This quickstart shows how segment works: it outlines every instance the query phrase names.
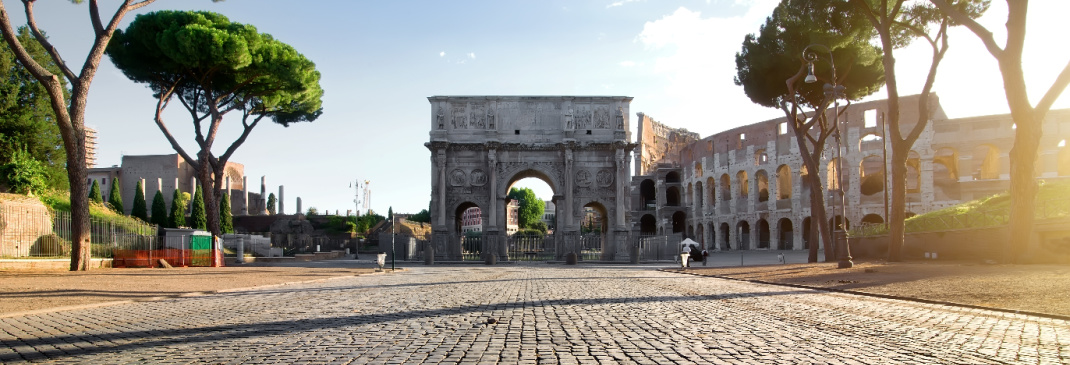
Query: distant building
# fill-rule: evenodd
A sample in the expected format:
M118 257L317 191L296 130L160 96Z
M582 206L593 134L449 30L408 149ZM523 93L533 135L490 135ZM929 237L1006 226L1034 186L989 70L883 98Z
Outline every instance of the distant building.
M172 204L173 193L176 188L192 194L200 187L195 177L196 171L178 154L161 155L123 156L121 165L104 168L89 168L86 184L91 185L94 180L98 182L105 201L109 199L111 184L119 183L124 205L123 209L125 214L132 212L135 189L138 181L143 181L143 186L145 198L151 210L151 202L156 192L161 191L168 207ZM246 191L243 180L245 167L240 163L228 162L225 168L223 189L230 192L232 215L248 215L250 206L254 207L253 214L263 211L259 207L264 207L264 200L259 192Z
M96 157L97 143L97 131L94 129L89 127L85 127L85 148L86 168L92 168L96 165L97 161Z
M483 228L482 221L482 210L478 207L471 207L462 212L461 223L461 232L465 233L474 232L482 232ZM507 206L508 217L506 230L508 235L513 235L519 230L519 206L517 200L510 200Z
M546 225L548 229L548 233L553 233L555 227L556 213L556 208L555 204L551 201L544 201L544 212L541 217L541 219Z

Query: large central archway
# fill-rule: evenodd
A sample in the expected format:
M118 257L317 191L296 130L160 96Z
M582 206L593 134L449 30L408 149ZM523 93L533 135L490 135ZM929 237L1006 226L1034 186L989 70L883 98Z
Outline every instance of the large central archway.
M601 256L603 260L627 260L628 210L630 206L628 156L636 145L631 142L628 119L631 97L507 96L435 96L428 98L432 108L432 128L429 142L424 145L432 152L432 247L438 260L458 260L462 258L461 236L455 223L461 205L485 207L482 217L482 251L505 261L508 255L505 207L509 186L521 178L534 177L546 182L554 192L552 201L556 207L554 239L557 258L583 248L581 229L586 207L595 202L604 213L606 231Z

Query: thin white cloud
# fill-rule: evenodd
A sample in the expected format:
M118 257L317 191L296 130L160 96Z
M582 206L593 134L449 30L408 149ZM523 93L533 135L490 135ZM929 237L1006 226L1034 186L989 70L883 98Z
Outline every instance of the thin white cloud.
M477 58L476 57L475 53L470 52L470 53L467 54L468 58L473 59Z
M607 9L610 8L622 6L627 3L641 1L643 0L621 0L612 3L606 6Z
M632 67L636 65L637 64L633 61L627 60L625 61L623 61L619 62L619 65L623 67Z
M443 57L447 54L443 51L442 50L439 54L440 57Z

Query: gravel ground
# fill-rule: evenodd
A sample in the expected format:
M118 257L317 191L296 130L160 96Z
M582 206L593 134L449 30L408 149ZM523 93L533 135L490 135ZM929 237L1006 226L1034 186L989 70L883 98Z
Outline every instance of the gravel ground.
M1070 317L1070 265L1020 265L938 261L896 262L857 262L851 269L838 269L834 263L771 265L741 267L673 269L700 275L833 289L927 300Z
M858 263L852 269L837 269L835 263L768 265L736 267L669 269L682 270L697 275L816 287L1047 314L1070 318L1070 265L1014 265L937 261L891 263L875 261ZM0 317L19 315L35 311L46 311L64 307L87 306L119 301L142 301L170 297L208 294L222 291L264 287L374 273L371 262L360 260L331 260L296 264L264 264L208 268L140 269L101 269L84 272L54 271L0 271ZM589 265L590 270L598 270L598 265ZM651 269L666 267L655 265Z

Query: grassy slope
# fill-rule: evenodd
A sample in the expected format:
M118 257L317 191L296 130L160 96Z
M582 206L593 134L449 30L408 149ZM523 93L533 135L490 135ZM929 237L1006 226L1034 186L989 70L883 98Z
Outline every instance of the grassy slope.
M970 222L969 227L980 227L997 225L1001 224L1000 220L991 218L1007 215L1010 207L1010 195L1005 192L1000 194L974 200L950 207L915 216L906 220L906 232L921 232L939 229L940 225L930 224L936 220L943 222ZM1070 182L1065 181L1052 183L1046 183L1041 180L1036 198L1038 213L1038 217L1042 216L1040 209L1044 208L1046 204L1054 204L1065 203L1070 196ZM887 234L887 227L866 233L873 235ZM1064 207L1058 210L1063 217L1069 214L1068 210ZM1045 213L1051 218L1051 211Z

